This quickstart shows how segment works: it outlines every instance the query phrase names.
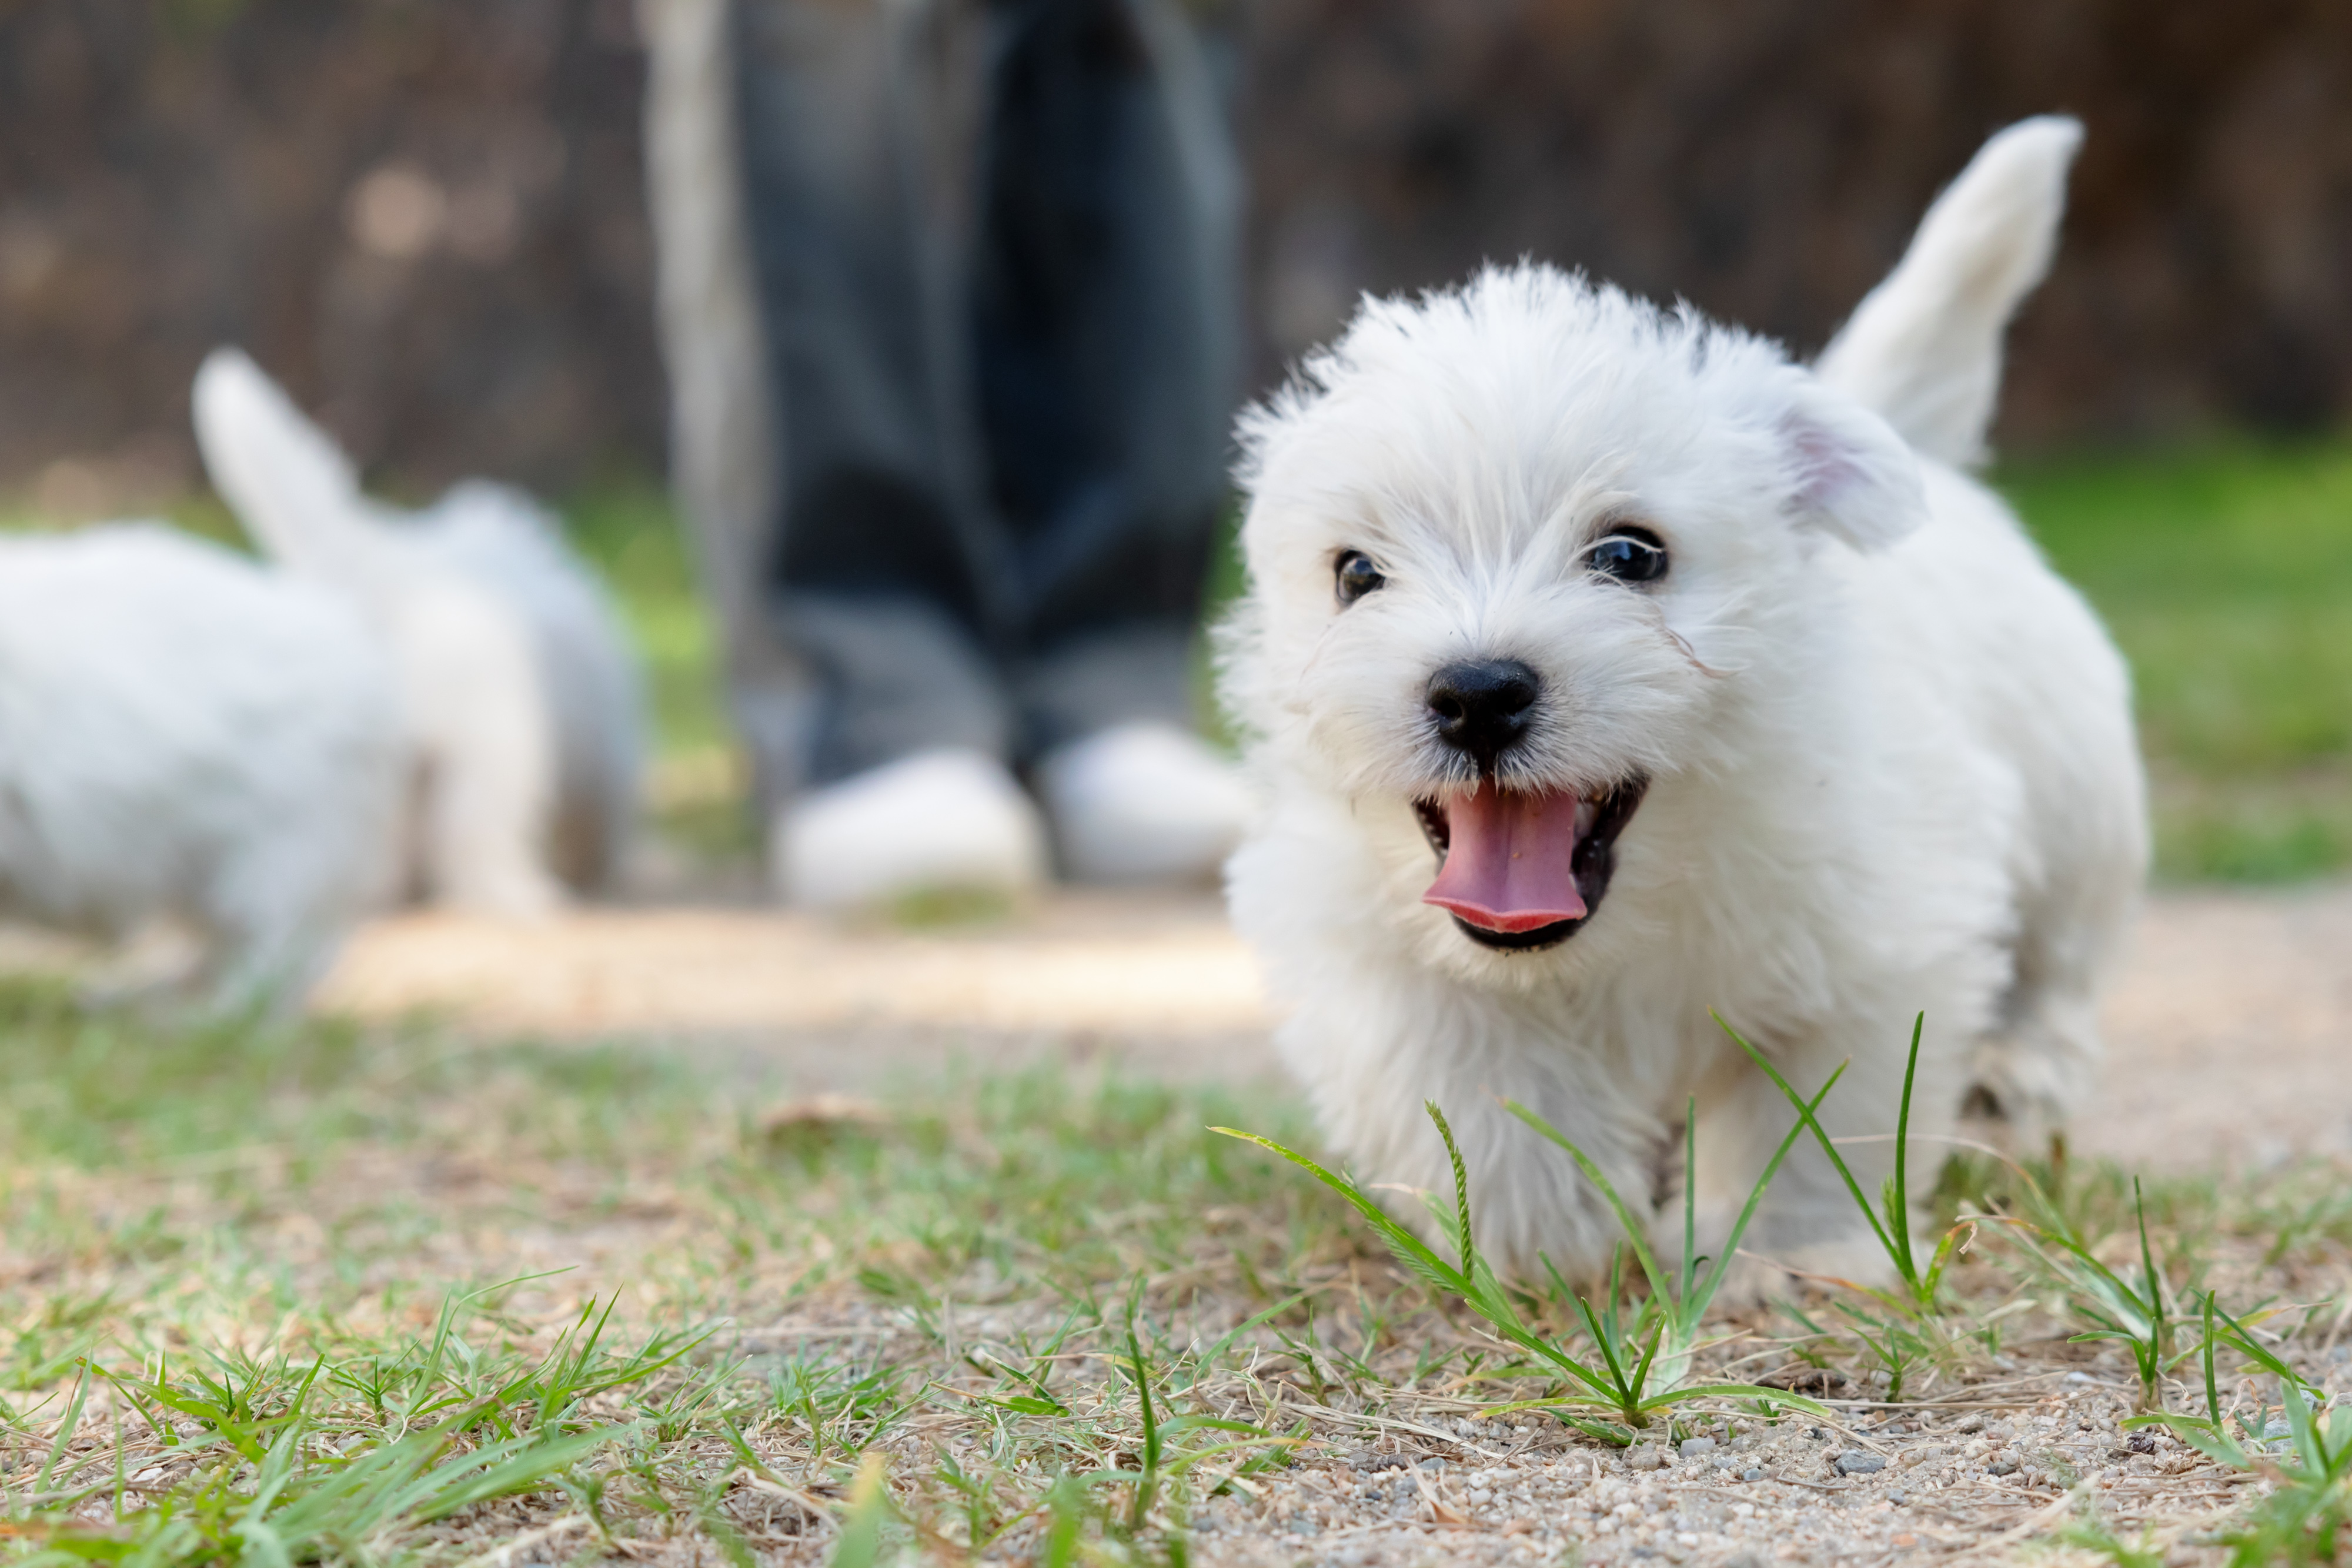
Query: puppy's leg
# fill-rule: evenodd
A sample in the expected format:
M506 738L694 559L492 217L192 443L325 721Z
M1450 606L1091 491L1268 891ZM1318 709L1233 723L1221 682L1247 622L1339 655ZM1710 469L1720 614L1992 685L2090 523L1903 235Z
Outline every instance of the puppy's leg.
M436 897L452 904L501 915L528 916L544 914L562 902L562 890L539 859L538 842L545 820L545 794L531 779L530 760L503 737L487 732L438 754L433 772L434 791L425 809L425 856Z
M1877 1287L1894 1280L1894 1265L1836 1168L1809 1130L1796 1139L1741 1242L1742 1259L1726 1289L1732 1298L1751 1300L1788 1288L1790 1275L1822 1275ZM1844 1061L1847 1069L1817 1113L1866 1198L1875 1207L1895 1166L1895 1144L1911 1019L1891 1017L1800 1032L1793 1045L1758 1040L1793 1087L1811 1097ZM1763 1073L1743 1059L1727 1062L1715 1093L1703 1102L1698 1140L1703 1249L1720 1249L1757 1179L1800 1118L1796 1109ZM1909 1186L1915 1199L1927 1195L1947 1155L1967 1030L1940 1030L1931 1016L1923 1038L1910 1113Z
M1447 1118L1468 1175L1475 1246L1502 1276L1540 1284L1549 1265L1573 1282L1602 1275L1623 1231L1614 1215L1568 1155L1505 1109L1507 1100L1525 1103L1594 1159L1639 1217L1650 1200L1654 1153L1664 1133L1653 1114L1626 1100L1620 1086L1555 1037L1548 1039L1500 1003L1367 973L1355 984L1324 992L1349 1001L1300 1013L1286 1026L1280 1039L1293 1068L1312 1089L1328 1134L1349 1167L1434 1196L1451 1213L1454 1187L1444 1145L1426 1109L1433 1102ZM1427 1215L1419 1200L1401 1195L1395 1211L1427 1228Z
M2128 729L2092 713L2068 729L2081 744L2071 752L2046 747L2027 756L2027 778L2039 785L2030 855L2021 866L2005 995L1976 1049L1964 1111L1976 1134L2029 1155L2041 1154L2091 1092L2103 1054L2095 1013L2098 982L2120 946L2137 907L2146 869L2146 827L2137 759ZM2087 775L2097 789L2063 792L2050 783Z
M396 757L379 735L373 745L308 747L284 737L274 756L280 779L299 781L274 800L257 791L246 830L224 844L193 911L209 940L205 959L186 990L213 1016L231 1016L263 1009L282 1019L298 1012L364 912L383 901L391 859L396 848Z
M2088 1095L2103 1055L2096 1017L2095 981L2112 944L2111 925L2088 911L2063 913L2044 909L2025 923L2015 947L2015 979L2002 1004L2000 1024L1977 1043L1962 1111L1973 1134L2027 1155L2040 1155Z
M299 830L259 846L218 876L197 916L207 942L205 956L182 990L205 1016L225 1019L260 1011L281 1020L295 1016L334 957L359 912L358 888L337 856L342 846Z
M294 1017L340 946L342 934L278 924L258 930L241 925L205 923L210 944L205 959L184 990L203 1016L226 1019L258 1012L281 1021Z
M409 728L423 759L427 789L420 824L423 856L436 899L506 916L541 915L562 902L561 889L543 861L554 789L554 746L551 717L527 643L509 617L468 589L436 589L404 610L403 642Z

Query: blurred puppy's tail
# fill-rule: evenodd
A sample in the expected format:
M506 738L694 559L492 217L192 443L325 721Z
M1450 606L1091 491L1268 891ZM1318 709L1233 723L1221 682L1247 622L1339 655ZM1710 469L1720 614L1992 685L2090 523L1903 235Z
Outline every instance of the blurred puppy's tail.
M1864 301L1821 357L1816 368L1822 380L1880 414L1923 454L1959 465L1980 462L2000 380L2003 334L2018 306L2047 272L2063 210L2066 174L2084 135L2079 121L2062 115L2025 120L1995 134L1929 209L1900 264Z
M388 541L360 489L355 469L329 435L302 414L282 391L239 349L223 347L208 356L194 380L193 401L197 443L214 485L265 553L295 571L365 598L385 588Z

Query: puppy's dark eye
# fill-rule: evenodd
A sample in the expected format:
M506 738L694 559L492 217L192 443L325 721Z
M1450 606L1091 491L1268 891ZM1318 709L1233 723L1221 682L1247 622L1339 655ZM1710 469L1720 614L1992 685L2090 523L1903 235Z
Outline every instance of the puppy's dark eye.
M1585 559L1594 571L1625 583L1644 583L1654 581L1665 575L1669 558L1664 542L1649 529L1633 526L1618 527L1589 549Z
M1349 550L1339 555L1335 564L1336 595L1342 607L1349 605L1385 585L1385 578L1372 559L1363 552Z

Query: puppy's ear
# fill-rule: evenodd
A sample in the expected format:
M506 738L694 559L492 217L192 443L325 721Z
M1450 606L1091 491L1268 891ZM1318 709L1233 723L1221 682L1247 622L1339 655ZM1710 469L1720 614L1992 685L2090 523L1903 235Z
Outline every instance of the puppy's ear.
M1798 526L1817 528L1864 551L1885 548L1924 523L1927 511L1917 461L1911 448L1884 419L1801 371L1791 379L1791 397L1774 425L1783 444L1791 479L1790 508Z

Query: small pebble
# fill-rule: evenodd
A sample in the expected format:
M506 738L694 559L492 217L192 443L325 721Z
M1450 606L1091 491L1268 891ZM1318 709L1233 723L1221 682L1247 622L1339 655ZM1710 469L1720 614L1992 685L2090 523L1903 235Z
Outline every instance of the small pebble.
M1766 1473L1763 1469L1757 1468L1750 1468L1742 1473L1742 1479L1748 1482L1757 1482L1765 1479Z
M1953 1430L1961 1435L1971 1435L1982 1432L1986 1425L1986 1418L1980 1415L1970 1415L1957 1424Z
M1678 1452L1683 1458L1690 1459L1711 1451L1717 1446L1714 1438L1704 1437L1694 1437L1683 1440L1678 1447Z
M1987 1473L1996 1477L2003 1477L2016 1473L2021 1467L2019 1463L2013 1457L2000 1456L1994 1458L1987 1467Z
M1635 1449L1626 1461L1630 1468L1638 1470L1654 1470L1662 1468L1664 1462L1664 1456L1660 1448L1651 1446L1645 1446Z
M1884 1469L1885 1461L1882 1457L1858 1450L1851 1450L1839 1455L1835 1461L1835 1469L1839 1473L1848 1475L1873 1473Z

